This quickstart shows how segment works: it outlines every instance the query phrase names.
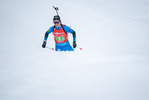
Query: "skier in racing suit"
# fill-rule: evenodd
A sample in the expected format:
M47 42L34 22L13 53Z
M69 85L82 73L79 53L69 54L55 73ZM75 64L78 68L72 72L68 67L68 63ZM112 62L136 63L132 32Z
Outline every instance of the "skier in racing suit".
M74 49L73 49L74 47L75 49L77 45L76 44L76 34L74 30L67 26L61 23L60 17L57 15L55 16L54 16L53 20L54 26L50 27L48 31L45 33L44 40L42 46L44 48L46 47L47 39L49 34L53 32L55 43L55 51L74 51ZM73 36L73 48L70 44L68 38L68 33L71 33Z

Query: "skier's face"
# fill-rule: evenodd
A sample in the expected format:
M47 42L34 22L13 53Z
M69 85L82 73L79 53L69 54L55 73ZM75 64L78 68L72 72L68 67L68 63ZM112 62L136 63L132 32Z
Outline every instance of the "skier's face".
M59 27L61 23L59 20L54 20L54 23L55 27Z

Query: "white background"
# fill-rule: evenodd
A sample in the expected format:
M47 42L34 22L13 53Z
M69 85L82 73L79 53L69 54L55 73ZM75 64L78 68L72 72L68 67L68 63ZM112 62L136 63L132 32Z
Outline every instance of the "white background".
M149 38L149 0L76 0L72 1L68 0L0 0L0 67L0 100L149 100ZM53 25L53 17L56 13L52 6L59 6L59 14L63 23L69 26L76 31L77 37L77 43L78 47L82 47L83 51L77 50L74 52L55 52L48 49L44 49L41 47L44 37L45 32ZM54 43L52 34L50 34L48 40L48 47L54 47ZM72 35L69 35L70 43L72 45Z

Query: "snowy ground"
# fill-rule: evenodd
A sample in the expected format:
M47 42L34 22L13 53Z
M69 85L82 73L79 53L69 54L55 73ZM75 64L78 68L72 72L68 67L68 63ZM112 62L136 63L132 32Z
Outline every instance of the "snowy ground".
M149 0L77 0L73 1L67 0L21 0L1 0L0 3L0 41L1 48L0 51L0 100L149 100L149 44L149 27ZM78 46L83 48L83 51L76 50L76 52L55 52L51 50L41 48L44 34L49 27L53 25L52 21L53 17L56 14L52 6L59 6L60 11L59 12L63 23L73 28L77 34L77 42ZM54 47L54 43L52 33L48 39L48 46ZM72 43L72 36L69 34L70 43Z

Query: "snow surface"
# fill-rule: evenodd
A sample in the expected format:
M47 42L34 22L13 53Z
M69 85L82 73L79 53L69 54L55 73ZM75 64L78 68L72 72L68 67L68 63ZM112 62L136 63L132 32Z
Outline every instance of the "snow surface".
M0 52L0 100L149 100L149 33L149 0L73 0L75 1L69 0L0 0L0 43L1 47ZM83 51L76 50L76 52L55 52L51 50L41 48L45 31L47 31L49 27L53 25L52 21L53 17L56 13L52 7L53 5L58 6L60 10L59 13L63 23L69 26L75 30L77 34L77 43L78 47L82 47ZM54 47L54 43L52 33L48 39L48 46ZM69 38L72 44L72 37L70 33Z

